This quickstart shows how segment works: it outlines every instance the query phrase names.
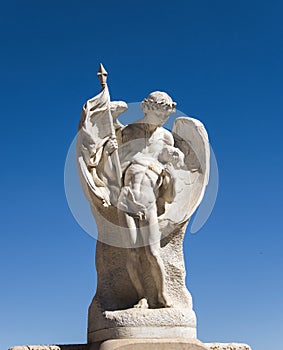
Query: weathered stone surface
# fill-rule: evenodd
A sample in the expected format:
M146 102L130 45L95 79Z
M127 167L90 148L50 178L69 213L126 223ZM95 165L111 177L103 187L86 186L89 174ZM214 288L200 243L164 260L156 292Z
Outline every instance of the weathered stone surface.
M246 344L234 343L203 343L196 339L158 339L146 338L142 339L138 338L139 339L117 339L100 342L85 344L81 344L77 345L73 344L67 345L36 345L16 346L9 349L10 350L132 350L182 350L252 350L250 346Z
M119 340L109 340L104 342L100 345L99 350L131 350L131 349L136 350L170 350L207 350L204 344L197 340L185 339L182 340L178 339L121 339ZM88 350L98 350L97 348L91 348Z
M108 334L100 331L108 328L121 327L143 327L147 326L156 327L186 327L178 334L189 338L196 338L196 317L192 307L192 301L191 296L185 285L185 270L183 260L183 249L182 245L185 227L165 238L161 241L160 254L164 262L167 283L167 293L174 302L174 308L137 309L131 307L139 301L137 294L130 281L126 267L127 260L127 256L124 249L107 245L101 242L97 241L96 264L99 275L97 290L96 294L89 309L88 328L88 341L91 342L119 337L120 331L116 335L111 332L107 338L101 340L101 334ZM151 287L153 283L148 264L148 259L141 259L145 253L142 246L140 252L142 267L141 272L141 276L144 282L145 288L151 300L155 300L155 295ZM140 333L131 329L126 337L131 337L138 338ZM167 337L177 337L177 330L170 329ZM153 334L154 338L160 337L157 329Z
M88 350L88 345L86 344L69 344L67 345L31 345L19 346L15 346L9 349L10 350Z
M196 331L195 328L183 326L184 327L176 326L152 326L154 327L148 326L144 327L140 326L136 327L130 327L126 326L120 327L115 326L115 327L96 331L96 332L87 334L90 342L93 338L96 341L102 341L105 339L137 339L150 338L165 339L173 337L181 339L194 339L196 335Z
M209 350L251 350L251 348L250 346L246 344L234 343L205 343L205 344Z

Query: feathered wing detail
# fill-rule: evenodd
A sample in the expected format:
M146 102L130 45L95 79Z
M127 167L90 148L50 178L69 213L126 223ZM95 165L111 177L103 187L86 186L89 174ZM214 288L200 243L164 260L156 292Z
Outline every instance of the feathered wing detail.
M122 107L116 102L111 103L107 86L99 93L99 94L87 101L83 107L80 120L76 146L77 152L77 161L82 188L87 199L92 203L98 199L106 207L110 205L110 187L103 169L103 147L110 137L113 137L113 125L110 124L109 119L109 113L116 113L114 118L117 119L117 114L121 114L128 107L123 105ZM115 131L116 132L123 126L116 122Z
M166 225L172 226L181 224L189 220L199 205L204 195L205 189L208 183L209 178L210 156L210 149L208 136L203 124L197 119L186 117L180 117L175 120L172 132L175 140L175 147L179 148L183 153L185 166L183 168L176 170L175 189L175 196L174 200L171 204L167 204L165 212L160 218L160 224L165 230Z

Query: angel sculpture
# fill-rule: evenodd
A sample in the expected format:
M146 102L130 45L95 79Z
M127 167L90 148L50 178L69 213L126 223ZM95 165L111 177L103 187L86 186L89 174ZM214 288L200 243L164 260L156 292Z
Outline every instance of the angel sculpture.
M120 101L111 102L106 82L107 74L102 64L98 73L103 90L84 105L80 123L77 141L77 160L82 187L89 202L98 227L98 236L96 262L99 277L97 291L89 312L89 333L95 331L95 326L91 322L91 315L98 310L121 310L129 307L144 308L173 308L179 305L192 308L191 297L184 284L184 267L181 249L182 239L188 221L202 200L208 180L209 168L209 146L207 134L201 122L192 118L182 117L176 119L172 132L162 127L170 115L175 112L176 104L166 92L154 91L140 105L145 116L131 124L123 126L116 118L127 109L127 103ZM171 256L175 254L179 255L177 264L165 255L170 246ZM172 280L181 289L176 291L176 286L171 285Z

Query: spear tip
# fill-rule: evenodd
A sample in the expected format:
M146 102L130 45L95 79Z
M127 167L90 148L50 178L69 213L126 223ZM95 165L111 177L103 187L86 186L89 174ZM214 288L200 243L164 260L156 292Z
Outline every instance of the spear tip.
M96 74L104 74L108 75L108 74L102 63L101 62L98 69L98 73Z
M103 63L100 63L97 74L98 78L100 81L100 82L102 89L105 87L107 80L108 73L107 72L102 64Z

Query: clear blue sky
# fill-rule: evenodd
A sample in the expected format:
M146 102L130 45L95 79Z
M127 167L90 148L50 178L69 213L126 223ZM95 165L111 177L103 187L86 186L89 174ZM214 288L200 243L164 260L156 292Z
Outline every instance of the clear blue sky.
M82 104L100 90L95 71L101 61L109 71L109 82L112 98L133 102L140 101L150 92L157 89L167 91L177 101L179 109L202 120L206 126L218 161L220 180L218 199L212 215L202 230L195 235L187 234L185 243L187 283L192 293L198 320L198 336L203 341L243 341L253 346L253 350L265 350L282 343L283 321L283 256L282 193L283 42L282 1L229 1L219 0L179 1L154 1L26 0L2 1L0 11L1 63L0 67L1 155L1 212L0 277L1 287L0 310L0 349L14 345L44 343L82 343L86 341L87 309L95 290L96 282L94 263L95 241L78 226L69 209L65 198L63 176L65 157L76 132Z

